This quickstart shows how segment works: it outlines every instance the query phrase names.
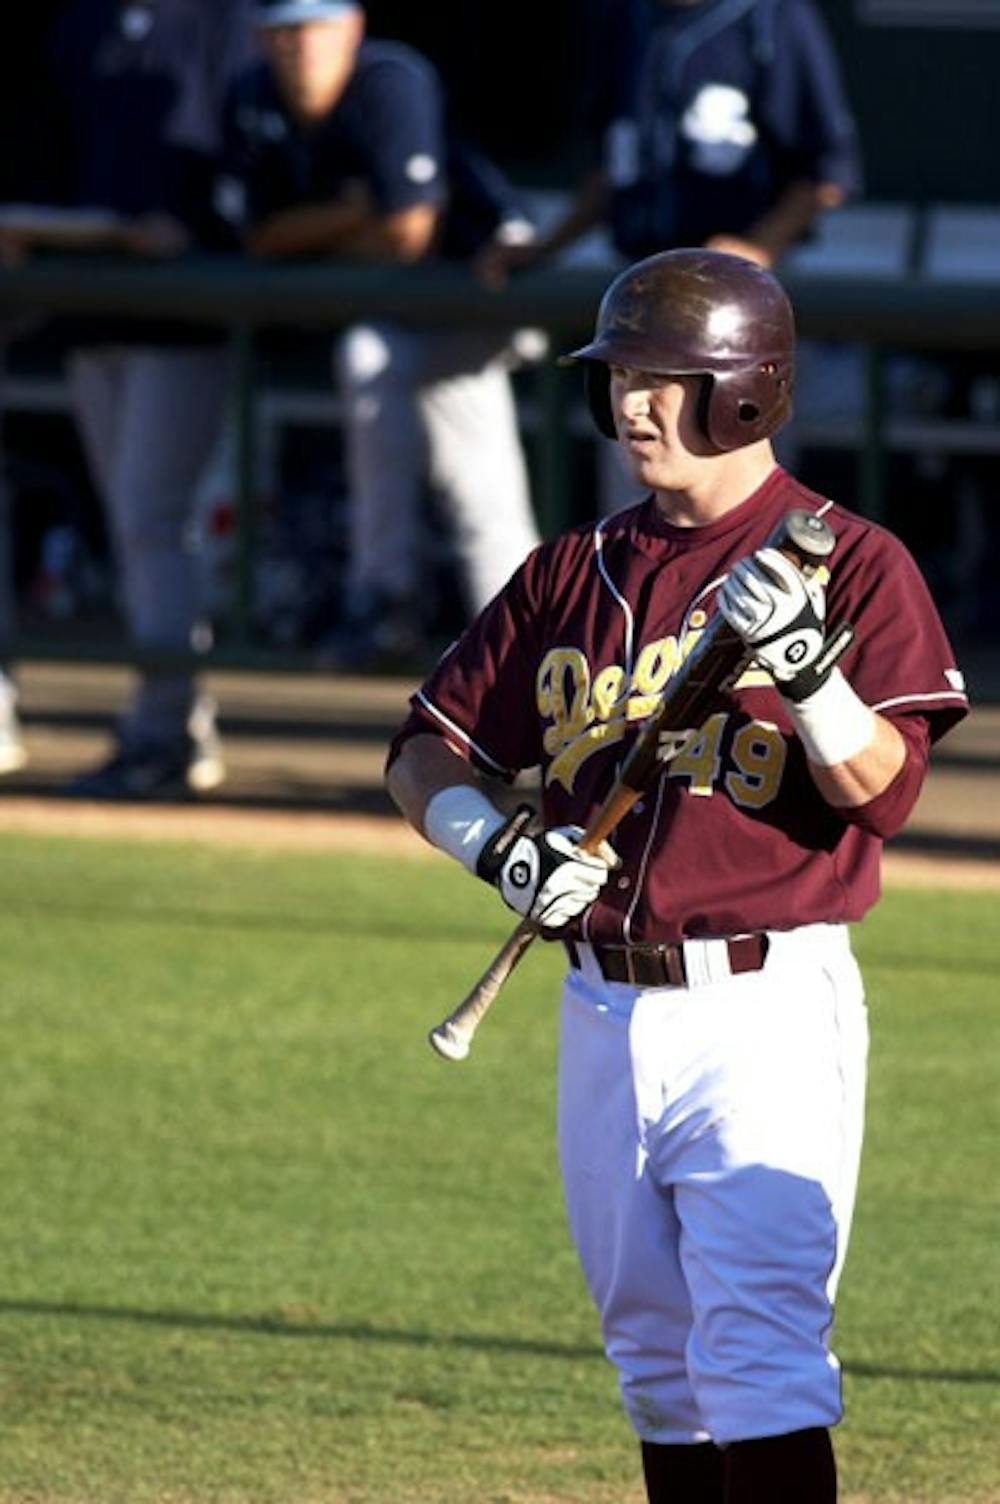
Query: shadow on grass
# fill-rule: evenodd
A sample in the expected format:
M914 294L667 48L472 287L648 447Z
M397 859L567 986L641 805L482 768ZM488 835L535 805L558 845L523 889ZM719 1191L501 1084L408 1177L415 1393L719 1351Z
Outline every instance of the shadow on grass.
M198 796L157 797L135 802L147 808L182 810L188 812L200 809L223 808L247 813L264 812L363 816L384 820L387 828L399 822L399 813L380 784L367 785L340 779L332 768L328 790L320 792L313 781L297 779L294 773L281 774L270 791L240 789L238 779L233 777L233 787ZM5 782L4 794L50 800L55 809L80 805L80 798L66 791L61 774L40 774L29 769ZM105 800L104 806L112 817L117 804L114 800ZM114 832L109 824L108 837L113 838ZM134 807L132 802L121 806Z
M130 1322L175 1329L215 1331L288 1338L359 1342L390 1346L455 1348L576 1361L604 1360L604 1352L596 1345L571 1344L482 1333L445 1333L414 1329L385 1328L364 1324L330 1324L291 1320L281 1316L228 1316L217 1314L64 1304L55 1302L0 1300L0 1315L56 1317L114 1322ZM843 1373L853 1378L968 1384L998 1384L1000 1373L991 1370L914 1368L844 1360Z
M891 839L887 846L888 852L915 854L959 861L965 859L989 862L1000 862L1000 838L959 832L915 830L903 831Z
M851 1378L949 1383L968 1385L995 1385L1000 1383L1000 1372L988 1370L915 1368L850 1361L845 1359L841 1365L843 1372Z
M573 1361L602 1359L604 1355L599 1346L561 1343L481 1333L443 1333L414 1329L383 1328L367 1324L329 1324L290 1319L279 1315L246 1316L79 1305L40 1301L0 1301L0 1316L39 1316L143 1324L181 1330L226 1332L287 1338L370 1343L376 1345L418 1347L445 1347L554 1358Z

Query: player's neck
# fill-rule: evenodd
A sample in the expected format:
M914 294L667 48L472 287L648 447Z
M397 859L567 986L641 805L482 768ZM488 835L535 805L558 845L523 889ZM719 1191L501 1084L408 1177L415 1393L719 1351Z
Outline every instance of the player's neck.
M728 454L712 456L683 489L654 491L655 504L667 521L678 527L700 527L715 522L747 500L764 482L777 465L771 445L767 440Z

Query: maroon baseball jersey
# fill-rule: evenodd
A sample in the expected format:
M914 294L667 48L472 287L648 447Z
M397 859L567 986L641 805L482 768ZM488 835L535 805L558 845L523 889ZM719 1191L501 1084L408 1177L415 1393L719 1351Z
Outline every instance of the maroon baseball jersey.
M538 549L442 661L413 699L401 736L422 730L442 733L485 773L510 779L520 770L541 765L546 824L586 824L603 803L640 724L653 712L670 678L713 614L715 592L733 563L760 546L789 509L800 507L822 514L836 536L827 595L828 623L852 622L856 635L840 666L862 700L898 725L914 755L926 760L928 746L967 712L967 700L943 626L914 560L895 536L807 490L779 467L748 500L711 525L686 529L668 524L651 499L598 524L581 527ZM881 838L829 806L817 791L783 703L767 673L752 667L718 702L687 751L668 764L612 837L623 862L579 927L583 937L607 943L650 943L859 919L878 897Z

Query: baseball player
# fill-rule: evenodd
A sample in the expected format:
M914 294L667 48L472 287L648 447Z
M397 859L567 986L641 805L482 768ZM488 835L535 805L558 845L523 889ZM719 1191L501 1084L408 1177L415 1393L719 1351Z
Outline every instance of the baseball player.
M453 136L438 75L421 55L396 43L365 38L365 10L353 0L254 0L253 13L265 59L241 78L227 106L228 171L223 186L252 254L269 258L310 255L409 264L435 256L466 262L486 241L531 233L498 170ZM334 636L335 656L343 667L368 668L419 620L419 520L425 477L430 480L449 522L470 615L480 610L538 542L509 375L513 356L510 333L454 327L408 329L390 320L351 325L337 344L334 367L343 400L349 541L347 611Z
M911 556L891 534L806 489L776 463L770 440L790 414L794 359L793 317L786 295L768 270L722 251L676 249L634 264L613 280L600 308L594 341L577 351L597 427L616 436L647 496L640 505L539 547L418 691L390 752L388 787L408 821L566 946L557 1122L570 1225L642 1455L649 1501L827 1504L837 1496L830 1428L841 1419L840 1376L829 1344L834 1294L846 1250L861 1146L867 1039L864 996L847 929L878 900L880 849L911 812L926 772L929 747L967 712L967 698L938 614ZM615 831L616 865L578 849L579 834L604 801L634 735L717 611L754 653L748 668L680 748L667 747L655 783ZM836 538L829 566L808 578L766 541L790 508L823 517ZM541 765L544 828L536 833L498 812L479 776L504 779ZM854 636L838 663L826 647L845 622Z
M770 267L811 228L817 217L859 191L861 171L856 129L842 83L837 56L815 0L610 0L595 6L588 49L594 58L589 110L597 158L564 213L543 235L525 246L493 247L483 257L486 270L496 278L561 250L604 221L616 249L630 259L673 246L703 245L739 253Z
M51 34L46 122L52 132L53 200L65 207L103 210L110 227L96 249L166 260L189 250L226 248L230 237L212 207L225 91L252 49L246 0L66 0ZM231 377L226 332L152 318L73 316L59 325L70 352L67 365L69 391L89 469L104 510L116 563L128 636L136 648L154 653L185 653L206 635L190 534L197 484L221 428ZM212 701L189 674L150 666L142 668L107 760L71 779L67 792L97 799L145 799L211 790L224 780L225 769Z

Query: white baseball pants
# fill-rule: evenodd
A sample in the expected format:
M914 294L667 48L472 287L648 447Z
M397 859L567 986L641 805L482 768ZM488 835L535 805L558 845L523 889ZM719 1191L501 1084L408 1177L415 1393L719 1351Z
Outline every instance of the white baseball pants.
M335 351L335 371L344 400L346 464L349 493L349 587L354 594L376 590L394 598L419 595L419 517L425 479L435 488L451 528L469 614L478 614L538 542L510 381L506 336L482 330L421 330L380 323L356 326L346 331Z
M867 1049L867 1023L862 984L844 926L818 925L773 935L764 970L684 988L642 989L603 980L587 947L582 947L583 970L569 972L563 991L559 1105L559 1141L569 1220L588 1284L600 1314L606 1351L618 1370L626 1413L640 1439L655 1443L731 1442L837 1423L841 1416L839 1367L828 1346L834 1294L847 1245L860 1158Z

